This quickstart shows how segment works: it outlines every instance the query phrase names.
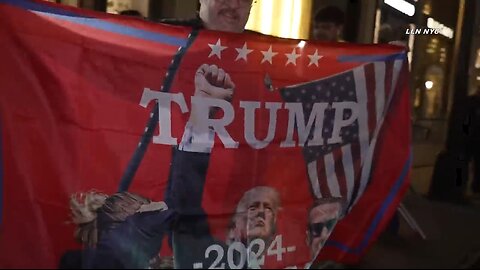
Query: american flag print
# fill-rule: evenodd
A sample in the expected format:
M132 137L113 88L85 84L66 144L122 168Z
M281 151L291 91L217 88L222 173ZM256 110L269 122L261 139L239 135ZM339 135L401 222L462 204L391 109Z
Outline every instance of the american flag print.
M323 124L321 132L323 141L320 145L310 145L308 139L303 147L303 152L312 194L316 198L340 197L345 199L350 210L368 186L375 147L382 124L395 90L399 74L403 64L403 60L392 60L371 62L332 76L303 84L286 87L280 90L283 98L286 102L302 102L305 122L307 122L316 103L329 103L324 112ZM335 119L335 104L355 102L358 111L354 114L353 110L343 109L343 119ZM341 142L329 143L334 131L335 125L340 125L339 121L345 121L350 119L351 124L340 127ZM312 139L316 127L314 123L309 134L309 139Z

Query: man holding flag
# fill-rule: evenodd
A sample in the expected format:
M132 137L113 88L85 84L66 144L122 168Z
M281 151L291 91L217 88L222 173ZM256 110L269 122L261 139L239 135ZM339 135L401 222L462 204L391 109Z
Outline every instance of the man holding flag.
M0 43L7 49L1 54L14 72L0 66L5 88L1 91L0 113L5 149L7 210L1 245L6 266L18 264L20 256L39 255L31 261L51 262L51 251L34 252L33 246L26 249L19 235L27 223L11 216L23 187L30 202L41 202L38 207L27 211L40 226L33 228L43 246L49 246L55 255L64 244L56 246L47 239L65 239L66 229L58 229L59 219L65 216L62 211L50 211L64 199L55 197L93 188L110 192L118 186L118 177L129 164L117 192L131 191L153 201L165 201L175 221L163 211L166 228L173 226L175 259L186 267L293 266L302 267L320 252L331 260L347 258L352 262L372 242L404 188L408 162L403 165L406 151L398 147L407 144L408 136L399 139L398 133L408 132L402 119L408 99L399 81L402 55L397 48L376 46L357 47L345 43L341 51L333 44L305 43L302 47L295 41L251 34L235 35L244 32L252 0L200 0L199 18L191 21L164 21L168 23L194 27L182 28L154 24L27 1L0 0L1 21L6 26ZM147 214L134 212L119 228L128 235L135 228L146 241L160 241L132 221ZM109 243L114 254L132 253L121 257L126 260L142 249L127 250L137 242L134 236L121 240L122 246ZM138 139L149 111L144 109L151 103L156 103L140 143ZM337 203L332 211L324 203L314 204L335 197L342 201L341 214ZM373 156L382 156L392 148L399 156L391 158L389 165ZM29 148L35 147L44 155L24 156ZM325 240L334 227L340 229L330 242ZM23 15L25 22L20 32L15 20ZM143 161L143 156L150 141L154 143ZM387 139L376 147L377 138L384 135ZM34 95L17 96L19 92L33 91ZM163 224L159 214L152 224ZM336 223L343 213L350 213L341 222ZM22 146L14 154L10 145ZM395 131L382 133L383 125ZM39 47L31 51L32 38ZM160 135L152 137L158 123ZM45 39L57 46L43 46ZM396 113L385 117L390 108ZM32 141L32 131L38 140ZM14 189L10 179L16 180ZM54 38L52 32L63 38Z

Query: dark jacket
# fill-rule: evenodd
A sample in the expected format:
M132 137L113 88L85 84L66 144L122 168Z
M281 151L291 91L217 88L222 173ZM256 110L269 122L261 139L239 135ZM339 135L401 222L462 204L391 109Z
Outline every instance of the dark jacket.
M159 21L160 23L172 25L183 26L193 27L195 29L204 29L204 26L202 20L198 17L190 19L163 19Z
M195 268L196 265L202 265L203 268L217 267L223 265L224 269L229 269L232 262L236 265L243 263L235 252L230 262L227 260L228 246L225 242L215 238L211 234L207 216L202 206L203 193L205 186L206 177L210 159L210 154L189 152L174 149L171 168L171 182L169 188L169 201L177 211L177 219L173 225L175 264L176 268L185 269ZM216 254L218 249L222 250L224 255ZM246 268L247 264L243 261L244 265L238 265ZM215 251L211 252L212 247Z
M198 30L203 29L205 29L203 22L200 17L199 18L197 14L197 17L189 19L163 19L158 22L171 25L182 26L186 26L191 27ZM246 30L243 32L247 33L251 33L260 35L264 36L268 36L261 33L254 31L250 30Z
M105 229L98 242L96 248L89 248L85 249L82 255L83 269L144 269L148 267L150 259L158 255L162 245L162 240L165 233L170 230L171 224L175 216L175 212L171 210L155 211L135 214L129 217L123 222L117 224L111 228Z

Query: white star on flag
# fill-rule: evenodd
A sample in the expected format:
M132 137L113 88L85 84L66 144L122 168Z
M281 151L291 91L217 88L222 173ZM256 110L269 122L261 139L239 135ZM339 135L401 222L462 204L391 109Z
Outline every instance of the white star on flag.
M263 62L267 61L271 64L273 64L272 61L273 61L273 57L279 53L277 53L272 51L272 47L270 44L270 47L268 51L261 51L264 56L264 57L261 62L261 63L265 63Z
M318 62L323 56L318 55L318 48L313 55L308 55L309 59L310 57L310 62L308 66L312 66L310 65L315 64L318 68L319 64Z
M285 54L287 56L288 60L286 64L286 66L291 63L296 66L296 62L297 58L298 58L302 55L296 53L296 50L297 49L293 48L292 53L288 54L289 53Z
M247 55L253 51L247 48L247 43L244 43L243 47L241 48L236 48L236 50L238 53L238 57L234 60L237 61L240 59L244 59L247 63Z
M212 50L209 55L208 58L213 57L211 56L216 55L220 60L221 58L221 52L227 48L226 46L222 46L221 44L221 40L219 38L216 44L208 44L208 45L211 49Z

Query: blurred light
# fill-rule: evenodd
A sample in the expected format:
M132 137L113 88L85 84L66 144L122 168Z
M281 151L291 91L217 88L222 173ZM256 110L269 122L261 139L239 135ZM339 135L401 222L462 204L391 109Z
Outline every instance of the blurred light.
M282 12L278 15L283 18L282 19L280 23L281 23L281 26L279 36L284 37L288 37L292 28L294 24L293 22L294 10L293 10L295 3L291 0L286 0L288 1L283 1L281 11ZM301 1L298 2L301 4Z
M429 28L438 29L439 33L444 36L449 38L452 39L454 35L454 30L448 27L441 23L430 17L427 20L427 25Z
M478 77L476 79L480 81L480 76L476 76Z
M299 42L297 46L298 46L298 47L303 49L305 47L306 43L307 42L303 40Z
M378 43L379 39L379 35L381 24L381 11L378 7L376 11L375 22L374 40L374 43Z
M304 39L308 39L311 16L312 0L262 0L253 5L251 11L246 27L248 29L260 32L266 34L285 38Z
M414 106L416 108L418 108L420 106L421 96L421 92L419 88L418 88L416 89L415 90Z
M433 82L431 81L426 81L425 83L425 87L429 90L433 88Z
M425 4L424 6L423 13L427 15L430 15L431 13L431 5L429 4Z
M290 34L288 37L300 38L300 30L302 22L302 10L304 2L305 1L291 0L290 0L293 7L289 12L293 13L293 18L291 22L290 30ZM286 7L286 3L283 7L282 5L282 10ZM274 0L277 1L279 0Z
M260 10L262 20L261 21L261 28L262 33L265 33L271 30L272 26L272 18L273 12L271 12L273 8L273 0L264 0L261 5Z
M480 49L477 50L477 55L475 63L475 68L480 68Z
M411 71L411 69L413 56L413 52L414 44L415 40L414 35L410 34L409 37L408 42L408 46L409 50L407 54L407 55L409 62L409 67ZM416 29L416 25L414 24L409 24L409 27L411 31L415 30Z
M413 16L415 13L415 6L412 4L403 0L384 0L384 3L405 14L409 16Z

